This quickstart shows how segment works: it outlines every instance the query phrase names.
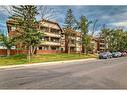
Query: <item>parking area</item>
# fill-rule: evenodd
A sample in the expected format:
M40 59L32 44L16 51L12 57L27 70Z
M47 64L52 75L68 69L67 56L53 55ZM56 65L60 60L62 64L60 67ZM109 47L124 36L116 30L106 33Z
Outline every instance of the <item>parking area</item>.
M125 57L127 56L127 52L112 52L106 51L108 52L101 52L98 56L99 59L107 59L112 58Z

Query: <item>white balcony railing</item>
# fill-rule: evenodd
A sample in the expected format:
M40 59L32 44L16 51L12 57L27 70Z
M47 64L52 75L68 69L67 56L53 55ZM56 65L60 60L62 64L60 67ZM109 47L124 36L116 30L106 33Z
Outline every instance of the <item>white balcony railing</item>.
M52 37L56 37L60 38L61 36L62 35L58 34L48 32L44 32L44 35Z
M45 41L40 44L42 45L53 45L60 46L60 43L58 42L59 43L55 42Z

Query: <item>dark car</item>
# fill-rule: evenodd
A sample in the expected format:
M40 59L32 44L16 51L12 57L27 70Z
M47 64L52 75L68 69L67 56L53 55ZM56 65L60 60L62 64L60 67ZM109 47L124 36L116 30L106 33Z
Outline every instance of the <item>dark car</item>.
M112 58L112 53L108 52L104 52L99 54L99 59L105 59Z

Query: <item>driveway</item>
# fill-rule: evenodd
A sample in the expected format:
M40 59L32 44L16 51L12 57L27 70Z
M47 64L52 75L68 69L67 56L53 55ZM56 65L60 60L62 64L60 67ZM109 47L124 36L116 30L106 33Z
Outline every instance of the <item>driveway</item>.
M47 66L42 65L25 67L2 69L0 69L0 89L126 89L127 87L127 57L122 57L120 58L107 59L97 60L91 60L85 61L71 62L64 64L51 65Z

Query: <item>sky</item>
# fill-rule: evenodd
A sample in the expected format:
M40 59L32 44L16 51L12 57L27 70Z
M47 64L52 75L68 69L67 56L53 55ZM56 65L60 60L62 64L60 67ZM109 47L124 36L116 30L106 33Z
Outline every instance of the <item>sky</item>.
M54 17L50 19L53 20L54 20L58 22L61 26L62 27L63 27L66 14L68 8L71 8L73 12L73 14L78 21L81 16L81 15L86 16L89 21L95 21L96 19L98 20L96 24L96 32L100 31L100 30L104 24L105 25L108 27L112 28L121 27L125 29L126 31L127 29L127 6L102 6L104 5L100 6L101 5L97 6L85 6L87 5L81 6L83 5L79 6L79 5L77 6L46 6L47 8L51 8L55 11L53 13ZM0 8L0 29L6 32L7 30L6 23L7 18L8 20L8 15L6 11L1 8L1 5ZM89 31L92 31L92 26L93 28L92 24L89 28ZM39 16L38 14L37 19L39 19L40 15ZM10 6L6 6L4 7L8 7Z

